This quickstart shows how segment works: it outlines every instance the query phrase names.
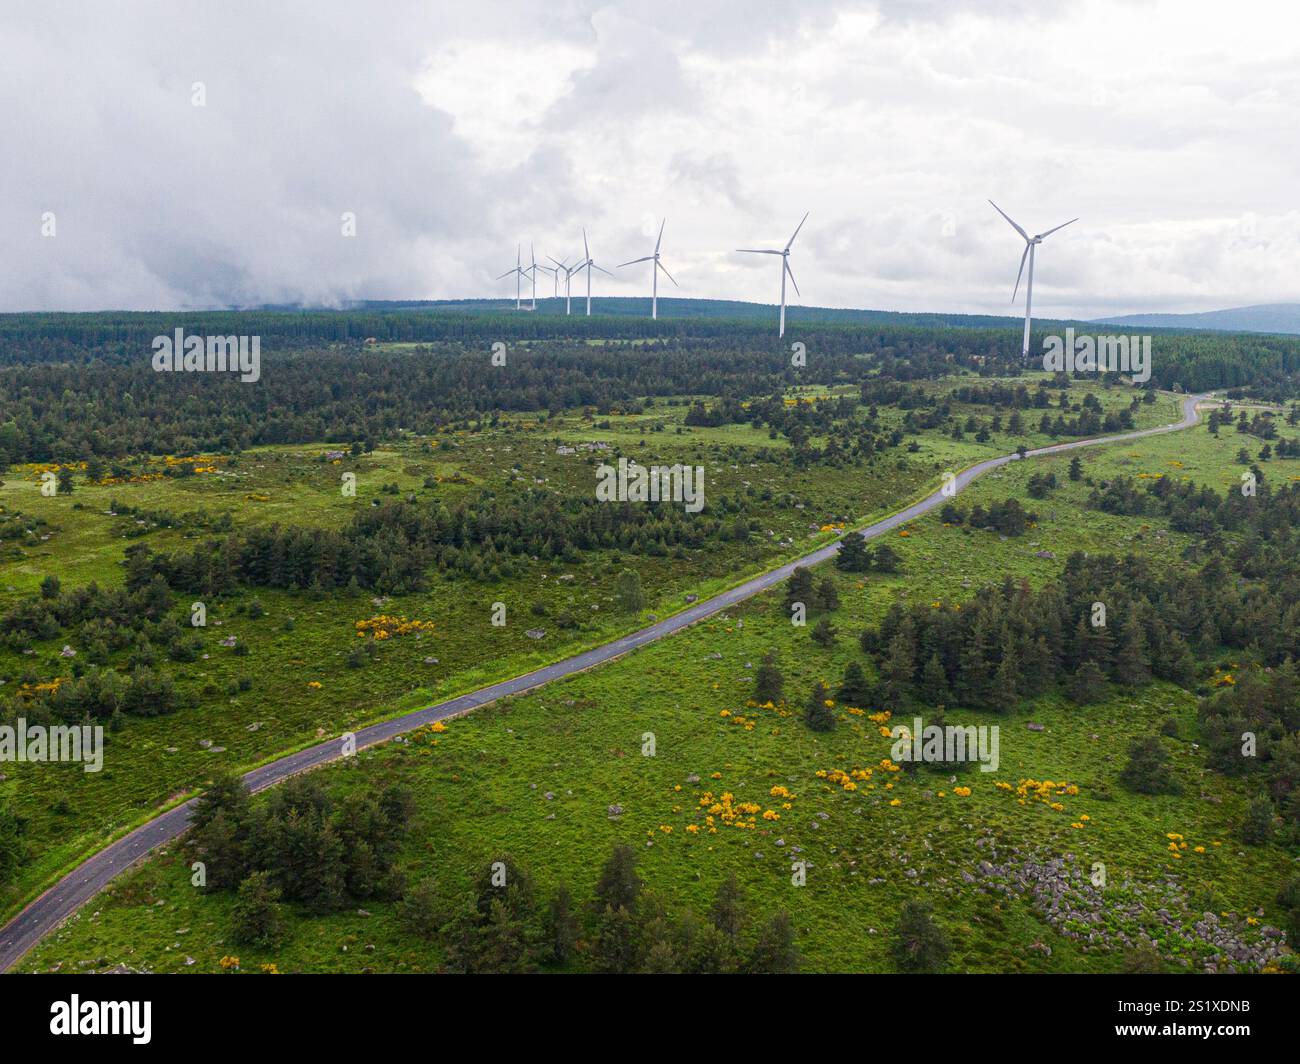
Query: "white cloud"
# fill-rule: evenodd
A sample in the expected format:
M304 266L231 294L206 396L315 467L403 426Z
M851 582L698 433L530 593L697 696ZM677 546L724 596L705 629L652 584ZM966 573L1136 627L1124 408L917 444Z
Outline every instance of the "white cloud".
M664 258L688 296L775 299L778 280L730 249L783 243L804 211L813 212L792 258L805 303L1001 313L1007 311L1021 246L984 200L990 195L1032 231L1082 217L1041 249L1034 300L1045 314L1195 309L1297 299L1300 223L1294 191L1300 106L1300 51L1285 12L1262 0L1238 0L1229 16L1207 0L982 4L976 13L941 2L700 4L697 0L561 0L543 5L495 0L465 10L398 0L370 12L335 2L184 7L159 1L103 8L54 2L8 13L0 34L0 130L10 148L0 178L0 309L79 309L508 295L492 278L513 263L515 243L560 257L577 255L585 225L598 263L643 256L665 215ZM640 293L645 278L632 269L617 281L597 275L596 292ZM58 237L40 236L41 212L57 213ZM340 236L341 212L356 212L358 236ZM190 106L192 82L206 82L207 107Z

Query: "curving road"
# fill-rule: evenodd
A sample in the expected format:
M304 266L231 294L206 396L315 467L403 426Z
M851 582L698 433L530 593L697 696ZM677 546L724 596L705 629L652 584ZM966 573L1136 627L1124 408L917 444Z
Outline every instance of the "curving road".
M410 731L597 666L696 623L786 580L797 566L810 566L830 559L838 552L838 542L832 542L809 554L753 578L706 601L697 602L680 613L611 642L528 673L366 728L354 733L357 750ZM194 798L126 834L78 866L33 901L0 931L0 973L8 970L37 943L122 872L156 848L177 838L187 829ZM264 765L242 777L253 793L343 756L343 739L333 739ZM1209 398L1208 394L1184 397L1181 422L1129 433L1067 442L1027 451L1026 458L1178 431L1199 422L1198 405ZM951 500L940 489L924 499L867 527L859 533L868 541L894 529ZM1014 454L984 460L956 475L959 490L985 473L1019 459Z

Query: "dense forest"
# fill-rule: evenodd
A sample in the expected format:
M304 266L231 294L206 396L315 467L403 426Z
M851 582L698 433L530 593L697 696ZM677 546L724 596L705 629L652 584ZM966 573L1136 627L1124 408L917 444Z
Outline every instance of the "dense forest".
M868 322L860 324L814 323L799 328L807 365L793 366L790 341L780 341L756 321L718 318L662 320L409 310L50 315L0 315L0 464L228 450L260 444L384 439L402 431L429 432L455 422L505 412L543 413L586 406L605 411L649 398L688 394L734 401L778 393L792 384L820 385L915 381L960 371L985 376L1012 375L1025 369L1015 330ZM1152 387L1241 389L1267 399L1291 394L1300 362L1300 338L1169 333L1159 335L1153 354ZM154 372L151 340L177 328L192 334L261 336L261 380L242 384L234 374ZM376 351L364 343L369 338L428 346ZM505 366L489 364L492 343L508 346ZM1086 429L1064 423L1065 434Z

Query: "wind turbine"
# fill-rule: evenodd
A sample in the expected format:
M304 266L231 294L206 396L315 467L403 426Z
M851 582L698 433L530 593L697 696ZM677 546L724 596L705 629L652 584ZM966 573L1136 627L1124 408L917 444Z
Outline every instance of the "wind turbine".
M547 269L537 263L535 257L535 247L530 243L530 256L531 262L530 267L526 268L520 272L529 274L531 279L531 303L530 310L536 311L536 291L537 269Z
M553 277L553 297L558 297L558 282L559 270L540 263L536 265L538 269L551 273Z
M657 274L661 270L675 286L679 287L676 282L660 261L660 246L666 219L661 224L654 252L651 256L645 256L622 264L617 268L620 268L647 261L653 261L652 272L652 319L657 319Z
M557 260L552 257L548 256L556 264L557 270L557 275L556 280L558 289L558 272L563 272L566 283L566 315L571 313L571 276L581 268L580 266L571 267Z
M503 279L508 276L515 275L517 292L516 297L516 310L521 310L521 280L525 272L521 267L521 246L517 245L517 265L495 279Z
M1029 265L1025 314L1025 324L1023 337L1022 356L1027 358L1029 352L1033 274L1034 268L1035 249L1046 237L1079 219L1073 219L1043 233L1030 237L1023 228L1014 221L990 199L990 203L998 212L1018 233L1024 239L1026 246L1022 257L1012 300L1014 304L1021 277L1024 273L1026 257Z
M590 256L586 232L584 227L583 231L584 249L584 259L573 272L578 272L585 269L587 273L586 315L591 316L591 273L594 268L612 277L613 275L602 267L598 266Z
M787 273L797 295L801 295L788 261L791 246L809 215L806 213L783 250L757 249L736 249L741 253L753 253L775 255L782 256L781 293L779 337L784 337L786 303L786 279Z

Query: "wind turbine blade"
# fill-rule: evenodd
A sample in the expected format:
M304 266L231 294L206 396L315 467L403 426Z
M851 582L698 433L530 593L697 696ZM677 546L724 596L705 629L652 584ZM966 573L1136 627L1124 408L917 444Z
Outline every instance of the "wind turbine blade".
M1023 253L1015 287L1013 291L1012 303L1014 303L1018 292L1018 287L1024 270L1025 262L1029 254L1030 246L1027 242Z
M663 265L661 262L657 262L658 268L663 271L668 278L675 286L680 287L672 276Z
M1075 218L1043 233L1040 238L1045 238L1046 236L1059 230L1080 219Z
M1028 234L999 207L990 198L989 202L1020 235L1027 241L1029 240Z
M504 273L495 279L503 279L515 273L517 269L512 269Z
M655 256L648 256L636 259L618 265L616 268L620 268L646 261L650 261Z
M666 224L666 217L661 223L661 228L656 243L655 252L656 256L659 252L664 228Z
M548 255L547 258L549 258L551 262L555 263L558 268L562 269L567 268L559 260L555 260L553 257Z
M806 220L810 212L807 212L799 224L785 247L786 251L790 248Z
M609 276L613 277L614 275L604 268L598 265L593 263L589 264L595 269L608 275Z
M782 255L781 251L761 249L734 249L739 253L752 253L776 255Z
M584 250L584 258L590 259L589 249L587 236L584 226L583 230Z
M784 264L784 268L789 276L791 282L795 289L797 295L801 296L798 286L791 268L787 259Z

